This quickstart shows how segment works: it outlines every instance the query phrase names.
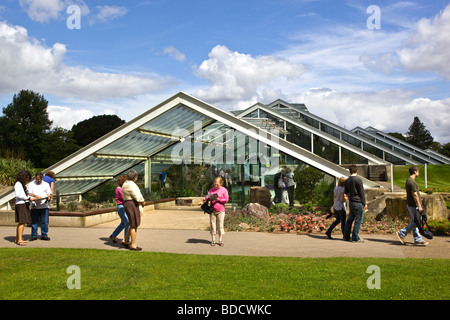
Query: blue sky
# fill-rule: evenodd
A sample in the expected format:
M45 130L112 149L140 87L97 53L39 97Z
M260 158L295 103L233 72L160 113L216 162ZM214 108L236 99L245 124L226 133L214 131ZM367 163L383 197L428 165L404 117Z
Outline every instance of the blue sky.
M23 88L41 92L49 102L49 112L54 124L70 129L73 124L98 114L115 114L128 121L181 90L225 110L243 109L257 102L268 103L280 98L288 102L304 102L311 112L347 128L373 126L387 132L406 133L415 116L419 116L436 140L443 144L450 141L450 1L336 1L302 0L260 1L208 0L102 1L74 0L3 0L0 4L0 100L2 108L12 101L12 96ZM66 21L74 16L66 10L71 4L79 8L80 29L69 29ZM366 12L371 4L379 7L380 29L369 29L367 21L371 22L373 11Z

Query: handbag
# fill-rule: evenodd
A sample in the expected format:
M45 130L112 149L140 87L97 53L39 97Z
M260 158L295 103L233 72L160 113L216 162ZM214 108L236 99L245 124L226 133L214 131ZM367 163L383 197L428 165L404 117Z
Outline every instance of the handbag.
M207 201L201 205L201 209L205 212L203 213L212 214L213 210L212 206L210 205L210 201Z

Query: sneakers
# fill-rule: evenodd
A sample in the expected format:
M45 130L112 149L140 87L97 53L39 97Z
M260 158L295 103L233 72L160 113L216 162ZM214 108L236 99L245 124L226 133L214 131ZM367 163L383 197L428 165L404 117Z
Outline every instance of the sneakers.
M420 246L426 246L430 243L429 242L423 241L421 241L423 242L415 243L415 245Z
M402 245L405 245L404 237L400 236L399 232L396 232L398 238Z

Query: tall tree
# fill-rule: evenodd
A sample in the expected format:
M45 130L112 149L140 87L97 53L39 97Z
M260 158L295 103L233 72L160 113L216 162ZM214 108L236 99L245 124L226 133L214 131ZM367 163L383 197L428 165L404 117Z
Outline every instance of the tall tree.
M115 115L99 115L86 120L80 122L76 124L72 127L73 136L79 146L83 147L94 141L125 123L126 122Z
M42 167L48 167L62 159L77 151L80 147L76 143L72 132L68 130L64 129L60 127L56 127L47 133L46 142L41 147L41 161Z
M422 149L430 148L434 140L430 132L426 128L424 124L422 123L418 117L414 117L414 121L409 128L407 135L406 141L411 144Z
M42 144L46 142L47 133L50 129L52 124L47 111L48 101L41 95L32 91L22 89L19 93L14 95L13 100L6 108L3 108L3 115L0 119L0 148L1 152L11 151L14 154L23 154L24 160L29 160L37 167L42 167L42 155L40 149Z

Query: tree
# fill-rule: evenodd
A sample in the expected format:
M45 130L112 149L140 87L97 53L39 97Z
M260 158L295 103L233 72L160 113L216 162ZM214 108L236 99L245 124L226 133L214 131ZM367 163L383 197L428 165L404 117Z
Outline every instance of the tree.
M46 137L46 143L43 144L41 148L41 161L42 167L48 167L52 165L62 159L77 151L77 150L81 148L77 145L72 132L68 130L64 129L60 127L56 127L49 132Z
M99 115L86 120L80 122L76 124L72 127L73 136L77 144L81 147L83 147L94 141L125 123L126 122L115 115Z
M0 152L4 153L8 151L14 154L23 154L24 160L30 160L37 168L42 166L42 157L41 148L47 141L46 139L47 133L50 129L52 124L47 111L48 101L41 95L32 91L22 89L19 93L14 95L13 100L3 111L4 116L0 117Z
M394 137L403 141L406 141L406 139L401 133L395 132L389 132L388 134Z
M447 143L442 146L442 148L438 151L442 154L448 157L450 157L450 143Z
M422 149L430 148L434 140L430 132L426 128L424 124L420 121L418 117L414 117L414 121L409 128L407 135L406 141L411 144Z

